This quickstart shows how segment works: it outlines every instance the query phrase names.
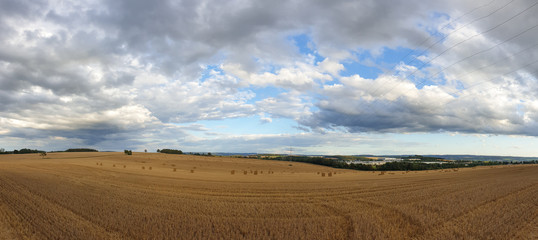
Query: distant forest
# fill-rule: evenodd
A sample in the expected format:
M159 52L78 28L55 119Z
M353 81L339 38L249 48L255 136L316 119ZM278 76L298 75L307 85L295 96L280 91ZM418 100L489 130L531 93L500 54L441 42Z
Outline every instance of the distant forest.
M0 154L26 154L39 153L43 153L47 151L24 148L20 149L21 150L6 151L2 148L0 148ZM64 151L65 152L98 152L98 150L87 148L72 148ZM61 151L54 151L57 152L63 152Z
M435 159L439 161L439 163L427 163L419 161L410 161L406 160L389 162L379 165L356 163L350 163L340 160L321 157L295 156L274 156L270 158L261 158L261 159L308 163L336 168L351 169L369 171L408 171L425 170L448 169L481 166L516 164L534 164L538 163L538 160L520 162L498 161L459 161L443 162L438 158Z
M85 148L70 148L72 149L68 149L64 152L97 152L99 151L95 149Z
M180 150L172 149L163 149L161 150L157 149L157 152L169 154L182 154L184 153Z
M37 153L41 153L46 151L36 150L35 150L24 148L23 149L10 151L5 151L4 149L0 149L0 154L22 154Z

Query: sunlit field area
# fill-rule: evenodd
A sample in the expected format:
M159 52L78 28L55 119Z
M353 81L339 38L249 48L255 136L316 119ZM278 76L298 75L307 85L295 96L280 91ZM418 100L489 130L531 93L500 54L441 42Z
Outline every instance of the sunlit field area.
M295 162L151 153L134 153L130 156L119 153L50 153L43 158L36 154L0 155L0 239L534 239L538 238L538 165L503 166L414 172L379 172L344 170Z

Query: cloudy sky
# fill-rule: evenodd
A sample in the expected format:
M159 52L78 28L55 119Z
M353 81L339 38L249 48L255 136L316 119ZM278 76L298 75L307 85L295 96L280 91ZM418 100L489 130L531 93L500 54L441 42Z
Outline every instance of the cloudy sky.
M531 0L374 1L370 0L342 1L293 0L289 1L127 0L102 1L34 0L0 0L0 147L9 150L25 147L46 150L61 150L78 147L90 147L102 150L144 149L173 148L185 151L286 153L317 154L470 154L538 156L538 2Z

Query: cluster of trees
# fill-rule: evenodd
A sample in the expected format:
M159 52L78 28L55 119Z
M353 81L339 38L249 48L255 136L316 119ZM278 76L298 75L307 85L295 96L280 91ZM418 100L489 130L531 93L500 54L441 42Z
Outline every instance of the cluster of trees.
M204 153L191 153L193 152L189 153L190 155L205 156L213 156L211 153L211 152L206 153L208 154Z
M69 149L68 149L64 152L97 152L99 151L95 149L85 148L71 148Z
M132 150L124 150L124 154L127 155L132 155Z
M157 149L157 152L169 154L182 154L184 153L180 150L170 149L161 149L163 150Z
M0 148L0 154L23 154L36 153L40 153L45 152L40 150L35 150L24 148L19 150L9 151L4 151L6 150L2 148L1 150Z

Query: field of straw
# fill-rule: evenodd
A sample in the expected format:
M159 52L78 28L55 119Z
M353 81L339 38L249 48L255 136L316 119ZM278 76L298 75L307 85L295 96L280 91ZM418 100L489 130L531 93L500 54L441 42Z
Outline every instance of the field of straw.
M38 154L20 155L0 155L0 239L538 239L538 165L484 167L438 171L410 172L365 172L336 169L313 165L291 162L149 153L133 153L132 157L120 153L49 153L43 160Z

